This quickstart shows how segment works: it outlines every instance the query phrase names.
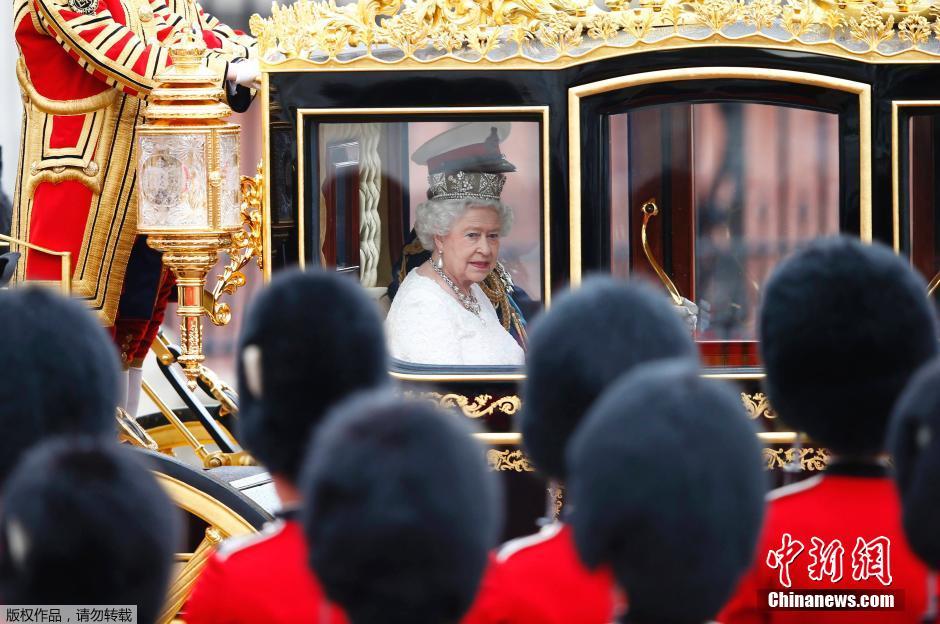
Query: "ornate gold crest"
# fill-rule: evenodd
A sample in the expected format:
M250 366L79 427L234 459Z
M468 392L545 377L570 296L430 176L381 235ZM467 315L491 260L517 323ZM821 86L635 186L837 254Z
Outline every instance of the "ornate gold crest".
M661 49L722 45L797 49L866 60L923 60L940 58L940 14L929 0L642 0L635 6L625 0L605 0L605 9L590 0L361 0L340 6L331 1L299 0L289 7L274 6L271 17L252 16L251 31L259 39L263 59L270 67L293 59L338 69L347 65L396 66L502 64L524 67L567 65L635 52Z

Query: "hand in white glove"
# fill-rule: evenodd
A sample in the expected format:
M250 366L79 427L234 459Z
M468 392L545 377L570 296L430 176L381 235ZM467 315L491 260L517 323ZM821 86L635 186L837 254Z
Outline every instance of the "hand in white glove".
M257 90L261 88L261 74L259 62L256 57L233 62L229 64L226 80L235 84Z
M688 326L690 333L694 335L698 322L699 308L695 303L683 297L682 300L682 305L676 305L675 307L680 316Z

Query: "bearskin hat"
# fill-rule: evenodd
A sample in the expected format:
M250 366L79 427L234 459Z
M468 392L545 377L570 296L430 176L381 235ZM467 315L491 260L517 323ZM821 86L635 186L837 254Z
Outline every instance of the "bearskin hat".
M665 358L681 357L696 358L696 348L687 328L665 295L640 282L623 282L608 278L595 277L588 280L579 288L565 294L536 322L530 335L523 406L520 417L524 448L541 472L553 478L565 480L564 453L567 442L590 405L614 379L642 363Z
M269 286L261 292L250 307L240 334L238 377L240 400L239 428L246 447L271 471L292 480L297 479L310 431L320 422L329 408L354 392L378 386L388 381L385 338L377 307L354 281L332 272L313 270L305 272L292 271L276 275Z
M46 441L27 454L9 479L0 506L0 604L71 605L137 605L139 622L155 622L164 603L175 553L181 545L181 522L176 509L136 452L107 439L83 437L62 437Z
M938 352L934 315L926 296L926 285L903 260L881 244L866 245L848 236L816 240L781 263L766 284L759 320L760 350L766 372L765 384L768 396L780 418L790 426L807 433L814 441L841 454L878 453L884 446L887 425L893 405L915 370Z
M303 521L310 546L310 563L330 599L343 607L353 624L409 624L457 622L472 603L487 562L488 550L496 544L501 526L501 491L485 460L483 447L472 437L473 429L458 412L442 411L432 405L373 395L354 399L337 409L316 435L304 472L303 490L307 503Z
M940 520L940 358L935 358L917 372L897 402L891 421L888 447L894 459L895 474L902 505L903 526L908 540L915 553L933 569L940 569L940 534L937 530Z
M608 564L627 595L629 621L698 624L714 617L734 590L738 579L751 563L761 525L767 484L755 428L745 415L738 395L724 382L701 378L699 369L687 361L673 360L643 366L617 380L588 413L569 445L567 493L576 547L583 561L591 568Z
M0 465L0 483L6 477L25 450L46 437L65 433L114 435L120 365L116 348L93 314L78 302L67 299L45 288L25 287L12 290L0 290L0 324L3 328L3 363L0 375Z

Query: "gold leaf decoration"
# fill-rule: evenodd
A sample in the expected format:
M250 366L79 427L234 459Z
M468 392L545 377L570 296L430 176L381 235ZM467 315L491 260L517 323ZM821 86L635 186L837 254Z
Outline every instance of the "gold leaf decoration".
M556 62L547 51L572 59L590 51L607 49L604 55L621 54L655 45L658 50L664 43L688 47L722 44L752 46L766 44L861 58L910 57L918 60L940 58L937 45L926 45L940 36L939 12L926 0L896 0L892 3L831 0L638 0L605 0L602 6L590 0L357 0L338 7L334 0L298 0L289 6L273 5L270 17L252 16L250 30L258 38L264 63L272 66L286 60L301 60L321 65L337 65L341 53L356 52L341 59L341 63L387 67L397 63L422 64L441 62L480 63L530 62L534 68ZM897 36L912 45L900 50L878 50L881 45ZM711 36L690 38L679 27L688 25L711 30ZM728 34L728 27L739 23L757 28L750 35ZM778 33L767 34L781 25L791 38L782 41ZM516 43L511 52L491 53L509 42Z
M867 43L870 49L875 49L882 43L894 37L894 16L889 16L887 20L883 20L881 12L876 4L868 3L862 10L860 20L853 17L848 18L846 23L853 37Z
M551 13L541 25L537 34L539 41L544 45L554 49L562 54L582 43L583 25L578 21L573 19L566 13Z
M776 0L753 0L745 6L743 19L745 23L753 25L759 30L771 27L782 12L782 8Z
M241 176L240 186L241 198L240 212L243 229L233 233L231 248L227 250L229 262L218 277L217 282L211 293L207 292L204 301L207 316L214 325L221 326L227 325L231 319L231 311L228 303L220 301L223 295L234 295L237 290L245 285L247 281L242 269L254 258L259 269L263 269L263 227L262 223L263 205L263 174L261 162L258 164L258 173L253 177Z
M640 40L649 32L653 24L654 14L652 10L647 8L637 8L627 13L623 21L623 29L637 39Z
M932 30L929 21L926 17L911 15L902 20L898 27L898 35L900 39L910 42L914 46L925 44L928 40Z
M435 392L414 393L406 391L405 395L414 398L431 401L444 408L459 408L467 416L475 419L491 415L497 411L510 416L516 413L521 406L521 400L518 396L512 395L503 396L495 400L488 394L477 395L472 401L466 396L456 393L449 393L443 394Z
M781 13L784 26L793 37L798 37L807 32L813 23L814 13L814 6L810 0L788 0ZM842 18L841 14L835 14L836 16L834 23L829 25L833 30L842 23Z
M587 34L591 39L608 40L614 37L621 28L613 14L609 13L599 13L592 18L588 25Z
M819 471L824 470L829 461L829 453L823 448L774 448L764 447L763 455L767 469L783 469L790 465L794 465L798 462L801 471Z
M505 450L489 449L486 455L489 466L496 471L534 472L534 468L521 450Z
M721 31L722 29L735 22L742 10L742 4L735 0L699 0L691 5L694 12L701 23L717 31Z
M775 419L777 416L770 404L766 395L762 392L758 392L754 394L750 394L742 392L740 396L743 404L748 414L751 419L767 418L768 419Z

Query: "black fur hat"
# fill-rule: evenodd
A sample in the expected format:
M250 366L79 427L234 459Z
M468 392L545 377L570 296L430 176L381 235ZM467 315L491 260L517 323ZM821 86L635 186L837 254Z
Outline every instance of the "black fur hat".
M665 358L682 357L697 358L696 348L687 327L665 295L640 282L623 282L608 278L595 277L588 280L579 288L565 294L536 322L530 335L523 406L520 416L524 448L541 472L553 478L565 480L564 453L567 442L591 404L613 380L639 364Z
M739 577L750 565L761 526L767 484L755 428L744 413L738 394L723 382L701 378L698 368L684 359L650 364L622 377L598 399L575 434L567 454L569 475L567 492L576 547L583 561L591 568L610 564L620 587L626 592L630 621L681 624L698 624L715 616L734 590Z
M140 623L155 623L165 599L175 552L182 542L179 513L135 452L112 441L85 437L65 437L47 441L30 452L10 477L0 505L0 604L67 605L137 605Z
M330 599L342 606L353 624L425 624L456 623L471 604L487 562L487 551L497 543L502 517L499 484L487 466L482 445L472 438L473 429L460 413L439 410L433 405L374 395L356 398L337 409L316 435L304 472L303 491L307 502L303 526L311 546L310 563Z
M816 240L781 263L766 284L760 315L760 349L767 376L765 382L769 398L783 422L812 436L815 442L843 454L871 454L883 450L888 421L894 403L915 370L938 352L934 315L926 295L926 286L904 260L880 244L866 245L848 236Z
M940 359L936 358L916 373L896 404L891 423L888 447L894 458L896 480L902 504L904 529L908 540L915 553L934 570L940 569L940 467Z
M238 380L241 401L239 419L240 434L246 446L269 470L293 481L297 480L310 432L322 420L329 407L357 391L376 387L388 381L385 338L376 303L371 302L357 283L334 272L312 270L307 272L293 271L278 274L251 305L240 333Z
M25 450L46 437L64 433L114 435L120 365L116 348L93 314L77 302L65 298L45 288L26 287L12 290L0 290L0 339L3 343L2 370L0 377L0 481L1 484Z

